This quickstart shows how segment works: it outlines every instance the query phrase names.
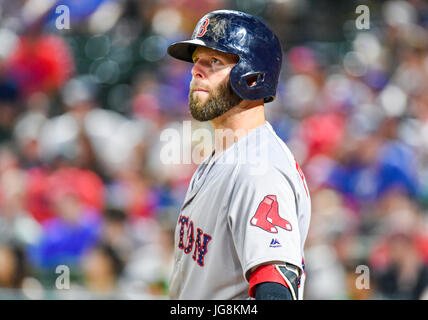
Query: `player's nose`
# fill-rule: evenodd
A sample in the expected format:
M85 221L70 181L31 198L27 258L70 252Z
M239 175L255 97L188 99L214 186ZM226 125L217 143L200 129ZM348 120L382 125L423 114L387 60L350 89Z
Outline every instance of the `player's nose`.
M207 71L207 66L202 59L200 59L194 63L191 72L193 77L196 78L203 79L206 77Z

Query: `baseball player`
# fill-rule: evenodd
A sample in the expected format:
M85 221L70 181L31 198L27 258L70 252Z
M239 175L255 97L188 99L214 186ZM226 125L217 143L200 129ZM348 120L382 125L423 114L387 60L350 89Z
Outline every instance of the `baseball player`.
M311 207L309 190L302 172L294 156L265 119L264 104L274 100L282 61L282 53L279 41L270 29L256 17L237 11L217 10L203 16L194 30L191 40L174 43L167 50L172 57L193 63L189 95L189 106L191 114L197 121L210 121L215 133L215 148L211 155L204 160L193 175L178 218L175 236L175 257L169 292L170 299L302 299L305 276L303 249L309 226ZM234 132L233 139L225 139L224 131Z

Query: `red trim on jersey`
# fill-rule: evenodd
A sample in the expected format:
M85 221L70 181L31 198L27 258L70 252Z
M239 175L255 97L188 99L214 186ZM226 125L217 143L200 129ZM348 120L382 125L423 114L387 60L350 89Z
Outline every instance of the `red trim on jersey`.
M250 297L255 298L255 288L257 284L265 282L272 282L279 283L283 285L288 288L287 284L281 275L280 275L278 270L272 265L264 265L259 267L251 273L249 281L250 288L249 289L249 293Z

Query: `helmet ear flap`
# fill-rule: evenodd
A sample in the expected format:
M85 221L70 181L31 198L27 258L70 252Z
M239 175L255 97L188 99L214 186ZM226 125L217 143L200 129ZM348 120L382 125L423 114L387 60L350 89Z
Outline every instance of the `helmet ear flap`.
M248 87L253 87L261 85L264 81L266 72L253 72L242 76L241 78L241 82L246 83Z
M266 97L266 92L272 91L269 84L266 77L268 77L267 72L261 71L248 71L252 68L247 68L245 63L242 59L231 71L230 76L230 82L233 89L235 93L245 100L258 100L264 98L264 102L269 102L273 100L272 96Z

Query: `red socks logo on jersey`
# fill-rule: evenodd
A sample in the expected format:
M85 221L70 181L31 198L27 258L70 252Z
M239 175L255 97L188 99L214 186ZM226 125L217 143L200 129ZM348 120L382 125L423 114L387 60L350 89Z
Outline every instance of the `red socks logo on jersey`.
M254 216L252 217L251 222L252 225L259 227L268 232L273 233L278 233L276 226L284 229L288 231L292 231L292 227L289 221L279 216L277 199L275 195L267 195L259 205L257 210Z

